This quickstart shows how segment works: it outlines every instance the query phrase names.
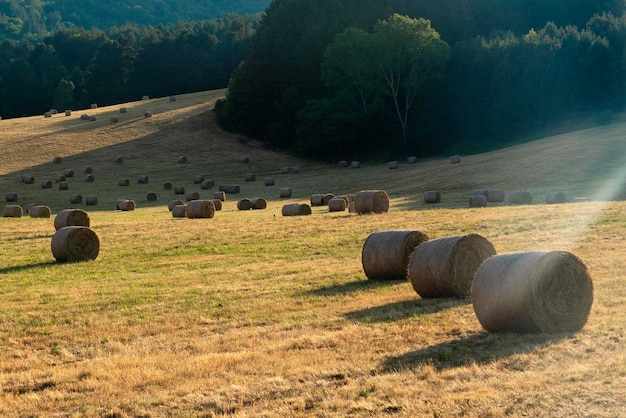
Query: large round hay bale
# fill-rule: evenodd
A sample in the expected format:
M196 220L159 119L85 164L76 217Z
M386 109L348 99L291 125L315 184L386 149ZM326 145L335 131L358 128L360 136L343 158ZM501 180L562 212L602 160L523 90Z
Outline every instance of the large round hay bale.
M300 173L300 169L299 166L290 166L289 168L289 172L293 174L297 174Z
M593 283L585 264L575 255L566 251L533 251L494 256L483 263L476 273L471 292L474 311L484 329L491 332L555 332L578 331L586 324L593 301Z
M320 206L324 206L324 194L319 193L315 193L310 196L310 205L313 207Z
M480 189L479 190L475 190L472 194L473 196L480 195L487 197L488 197L488 190Z
M221 211L222 209L223 203L222 205L222 200L218 199L212 199L213 204L214 202L215 210L217 211Z
M417 157L415 156L409 156L407 159L407 163L409 164L413 164L417 163Z
M53 159L53 163L58 164L62 163L63 160L62 157L58 156L55 156Z
M119 109L119 113L123 114L126 113L127 113L128 109L126 107L122 107Z
M91 109L95 109L99 106L95 103L92 103L90 106Z
M6 202L16 202L18 199L18 194L15 192L8 192L10 193L6 193L5 198Z
M312 214L311 207L307 204L291 203L293 204L287 204L282 207L282 216L299 216L310 215Z
M84 178L85 182L94 182L95 180L95 176L92 174L86 174Z
M176 218L187 218L187 207L183 202L182 204L176 205L172 207L171 212L173 217Z
M83 210L79 209L67 209L59 212L56 216L54 220L54 226L56 231L64 227L71 226L81 226L90 227L90 219L88 213Z
M360 168L361 166L361 165L360 161L352 161L350 165L351 168Z
M58 184L58 189L61 190L68 190L69 188L69 183L66 181L59 181Z
M472 281L475 273L484 260L496 254L496 250L489 240L478 234L468 234L437 239L425 242L418 247L412 255L409 264L409 278L415 291L423 298L452 297L469 297Z
M457 164L461 162L461 159L459 155L454 155L449 158L451 164Z
M193 181L194 184L201 184L205 179L206 178L202 175L195 175Z
M246 173L245 176L245 181L249 182L257 180L256 179L256 174L254 173Z
M436 191L428 191L424 192L424 202L428 204L433 204L440 203L441 201L441 196L440 192Z
M525 190L516 190L518 191L514 191L509 194L509 203L514 204L531 204L533 200L533 196L532 195L529 191Z
M41 188L43 189L47 189L52 188L53 183L52 182L51 180L46 180L41 182Z
M75 176L75 173L73 169L65 169L64 172L64 174L66 178L70 178Z
M83 121L89 121L90 117L88 114L83 114L80 116L80 120Z
M282 167L281 167L279 171L281 175L282 174L288 174L289 172L289 168L288 166L284 166Z
M55 182L58 183L66 180L66 179L65 175L61 174L59 174L55 176Z
M487 198L488 202L492 202L494 203L499 202L503 202L505 199L505 194L503 190L499 189L495 189L493 190L488 190L487 193Z
M86 196L85 199L85 204L89 206L94 206L98 204L98 200L97 196Z
M68 117L72 115L72 110L66 109L65 112L65 116Z
M328 203L329 212L341 212L345 211L349 204L346 199L340 197L336 197L336 198L331 199Z
M89 165L88 165L86 166L85 166L83 171L84 171L85 174L92 174L93 172L93 167Z
M46 112L44 112L44 117L46 118L50 118L52 117L52 113L48 111Z
M398 161L392 161L388 162L388 168L391 170L396 169L400 168L399 167Z
M264 178L264 185L267 186L274 186L275 184L275 179L272 177L267 177L269 178Z
M226 196L225 192L221 191L214 193L214 199L217 199L223 202L224 201L226 200Z
M129 186L130 184L130 180L127 178L122 178L118 180L118 185L124 187Z
M337 164L339 168L344 168L348 167L348 162L345 160L339 160Z
M325 193L323 197L323 204L324 206L328 206L329 202L336 196L332 193Z
M25 207L25 212L29 214L31 209L36 206L41 206L37 203L36 203L30 202L32 203L28 203Z
M149 192L146 196L146 200L150 202L153 202L157 200L157 196L156 193L153 192Z
M545 198L546 204L561 204L566 202L567 200L565 194L561 192L552 192L547 194L546 194Z
M215 214L215 206L212 200L195 200L187 203L187 217L191 219L200 218L213 218Z
M188 192L190 193L186 193L186 201L189 202L191 201L200 199L200 196L198 192Z
M31 175L27 174L23 174L22 177L22 181L26 184L34 184L35 180L35 177Z
M128 199L122 199L117 202L117 206L118 210L123 211L134 211L136 208L136 203L134 200Z
M365 191L361 191L356 194L354 204L356 213L360 214L371 213L376 213L378 214L388 212L389 208L389 196L384 190L367 190Z
M115 159L115 163L118 164L123 164L124 160L122 156L117 156Z
M177 158L177 162L180 164L184 164L188 162L188 160L186 156L180 156Z
M147 111L145 112L144 113L144 118L151 118L153 114L152 113L151 111Z
M240 187L239 185L229 184L223 184L219 186L218 190L221 191L225 192L227 194L239 194L240 192Z
M173 185L172 184L170 181L167 181L163 182L163 189L166 190L172 190Z
M280 188L279 191L279 197L282 198L290 198L292 195L292 189L290 188Z
M69 198L70 203L74 204L78 204L82 203L82 195L78 194L71 194Z
M62 262L77 262L82 261L95 260L99 254L100 242L96 233L88 227L84 226L67 226L56 231L52 238L51 245L52 254L57 261Z
M396 280L407 279L407 268L413 251L420 245L429 239L428 235L420 231L406 230L393 230L389 231L381 231L372 233L366 240L363 246L361 256L363 269L368 279L373 280Z
M243 163L249 163L250 161L250 160L249 156L245 155L242 155L240 158L240 162Z
M31 218L50 218L51 216L51 209L47 206L41 205L37 205L30 208L29 213Z
M469 207L472 208L476 208L487 207L488 203L488 200L486 196L482 195L473 195L469 197Z
M9 218L21 218L23 215L23 209L21 206L17 205L6 205L3 209L2 213L2 217Z
M184 195L185 193L185 187L183 186L174 186L173 188L174 194L179 195Z
M139 184L147 184L148 182L148 176L146 175L140 175L139 177L138 175L138 180L137 180Z
M214 180L210 179L204 179L200 184L201 189L205 189L204 190L208 189L212 189L215 185L215 184Z
M181 205L185 205L185 202L181 200L175 199L177 200L173 200L168 203L168 210L171 212L175 206Z
M142 100L149 100L149 96L147 95L143 95L142 98Z
M255 198L251 199L252 209L257 210L262 210L267 208L267 204L268 204L267 200L263 198Z
M237 206L238 210L248 210L252 209L252 203L250 199L244 198L242 199L241 199L237 202Z

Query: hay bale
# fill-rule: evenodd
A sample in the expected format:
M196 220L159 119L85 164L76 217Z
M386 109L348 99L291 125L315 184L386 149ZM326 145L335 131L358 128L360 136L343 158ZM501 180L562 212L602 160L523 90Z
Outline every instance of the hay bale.
M222 209L222 200L218 199L212 199L213 204L214 202L215 210L217 211L221 211Z
M45 112L44 115L45 118L50 118L52 117L52 113L48 111L49 112Z
M93 122L97 120L97 116L95 115L93 115L89 117L89 121L92 121Z
M361 256L363 269L368 279L373 280L407 280L407 268L413 251L421 244L429 240L428 235L420 231L408 230L391 230L389 231L381 231L373 233L367 238L363 246Z
M191 201L200 199L199 193L197 192L190 192L186 194L186 201L189 202Z
M237 202L237 206L238 210L248 210L252 209L252 203L250 199L244 198L242 199L241 199Z
M474 310L479 321L485 330L492 332L568 332L580 330L586 323L593 301L593 283L585 264L575 255L566 251L532 251L494 256L483 263L477 271L471 291Z
M249 182L257 180L256 179L256 175L253 173L246 173L245 177L245 181Z
M516 190L518 191L514 191L509 194L509 203L514 204L531 204L533 199L533 197L531 193L526 190Z
M188 160L186 156L180 156L177 158L177 162L180 164L184 164L188 162Z
M351 201L348 207L348 212L351 213L356 213L355 204L353 200L352 203Z
M187 203L187 216L189 219L204 218L213 218L215 213L215 206L212 200L195 200Z
M25 208L26 213L30 213L30 210L34 207L40 205L37 203L30 203L26 205Z
M399 168L398 161L391 161L389 162L388 163L388 167L390 170L397 169Z
M74 177L75 173L73 169L65 169L63 172L66 178L70 178Z
M53 185L51 180L46 180L41 182L41 188L43 189L47 189L52 188L52 184Z
M178 205L185 205L185 202L181 200L177 199L173 200L168 203L168 210L171 212L174 207Z
M487 207L488 203L487 197L483 195L473 195L469 197L469 207L472 208L478 208Z
M98 201L98 198L95 196L87 196L86 195L85 200L86 205L90 206L94 206L97 205Z
M338 167L343 168L349 167L348 166L348 162L345 160L342 160L338 161Z
M201 189L205 189L204 190L208 189L212 189L215 185L215 184L214 180L210 179L204 179L200 184Z
M67 209L63 210L57 214L54 220L54 226L56 231L64 227L71 226L81 226L90 227L90 219L88 214L84 210L78 209Z
M122 178L118 180L118 185L124 187L129 186L130 182L131 181L127 178Z
M110 118L110 122L113 123L117 123L119 122L119 118L117 116L113 116Z
M240 158L240 162L243 163L248 163L250 162L250 158L248 156L244 155L243 154Z
M415 291L423 298L452 297L465 297L469 296L473 278L475 273L484 260L496 254L496 250L489 240L478 234L468 234L431 240L420 245L411 256L408 269L410 280Z
M461 159L459 155L454 155L449 158L451 164L457 164L461 162Z
M171 190L173 186L171 182L170 181L167 181L163 182L163 189L166 190Z
M66 179L65 175L61 174L55 176L55 182L58 183L66 180Z
M62 157L58 156L55 156L53 159L53 163L56 164L61 164L63 160Z
M193 181L194 184L201 184L205 179L205 177L201 175L195 175Z
M68 190L69 188L69 183L65 181L60 181L58 184L58 189L61 190Z
M23 182L26 184L34 184L35 181L35 177L31 175L25 174L24 173L21 177Z
M324 206L324 194L316 193L317 194L312 194L310 197L310 205L313 207L320 206Z
M388 212L389 208L389 196L384 190L368 190L359 192L355 195L354 208L357 214L374 213L379 214Z
M185 187L183 186L174 186L173 188L174 194L179 195L184 195L185 193Z
M138 180L137 180L139 184L147 184L148 182L148 176L146 175L140 175L139 177L138 175Z
M184 204L175 205L171 210L172 216L175 218L187 218L187 206L183 203Z
M505 194L503 190L499 189L495 189L493 190L488 190L487 193L487 201L495 203L496 202L503 202L505 199Z
M173 95L171 96L169 96L169 101L172 102L176 101L177 99L177 97Z
M222 202L225 201L226 197L226 196L225 192L221 191L214 193L214 199L216 199L222 201Z
M346 210L349 204L346 199L340 197L338 198L334 198L329 200L328 204L329 212L342 212Z
M2 217L11 218L21 218L23 214L23 210L21 206L17 205L6 205L3 209L2 213Z
M92 174L86 174L84 178L85 180L85 182L94 182L95 180L95 176Z
M85 174L92 174L93 172L93 167L89 165L88 165L86 166L85 166L83 171L84 171Z
M290 188L280 188L279 190L279 194L280 198L290 198L292 195L292 189Z
M6 193L5 198L6 202L16 202L18 199L18 194L15 192L8 192L10 193Z
M80 120L83 121L89 121L90 117L88 114L83 114L80 116Z
M142 98L142 100L149 100L149 96L147 95L143 95Z
M56 231L51 240L51 248L54 258L59 262L75 262L95 260L99 254L100 242L96 233L88 227L82 226L67 226Z
M565 194L561 192L552 192L547 194L546 195L545 200L547 205L548 204L561 204L566 202L567 200Z
M293 174L297 174L300 173L300 168L297 166L290 166L289 168L289 172Z
M127 113L127 108L125 107L123 107L119 109L119 113L123 114L126 113Z
M123 200L118 200L117 205L118 210L123 211L134 211L136 208L136 203L134 200L128 199L121 199Z
M280 168L279 171L280 174L288 174L289 172L289 168L288 166L284 166Z
M69 198L70 203L74 204L78 204L82 203L82 195L78 194L71 194Z
M415 156L411 156L407 158L407 163L409 164L413 164L417 163L417 157Z
M50 113L53 115L58 114L58 110L53 108L54 109L50 109Z
M336 196L332 193L325 193L323 197L323 204L324 206L328 206L329 202Z
M240 187L239 185L227 184L223 184L219 186L218 190L221 191L225 192L227 194L239 194L240 192Z
M99 106L95 103L92 103L90 106L91 109L95 109Z
M68 109L66 110L65 111L65 116L68 117L72 115L72 111Z
M255 198L251 199L252 209L257 210L262 210L267 208L267 204L268 204L267 200L263 198Z
M118 164L123 164L123 160L124 161L122 156L117 156L115 159L115 163Z
M350 165L351 168L360 168L361 166L361 165L360 161L352 161Z
M148 111L147 111L145 112L144 113L144 118L151 118L153 116L152 112Z
M480 195L481 195L487 198L488 196L488 192L487 190L479 189L480 190L475 190L472 194L473 196Z
M31 207L28 212L29 213L31 218L50 218L51 216L51 209L47 206L41 205L38 205Z
M153 202L157 200L157 196L156 193L153 192L149 192L146 196L146 200L150 202Z
M282 207L282 216L304 216L312 214L311 207L306 204L292 203L294 204L287 204Z
M436 191L427 191L425 192L424 193L424 199L425 203L429 204L433 204L440 203L441 201L441 196L440 192Z
M264 178L264 185L267 186L274 186L275 184L275 179L272 177L268 177L270 178Z
M591 197L574 197L573 199L572 197L571 203L577 203L588 202L592 202L595 200Z

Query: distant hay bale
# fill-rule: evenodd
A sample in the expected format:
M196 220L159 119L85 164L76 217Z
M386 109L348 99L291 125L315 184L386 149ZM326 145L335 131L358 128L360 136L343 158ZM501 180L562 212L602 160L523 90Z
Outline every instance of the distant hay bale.
M90 120L90 116L87 114L83 114L80 116L80 120L83 121L88 121Z
M50 118L52 117L52 113L48 111L49 112L45 112L44 115L45 118Z
M95 260L99 254L100 246L100 242L96 233L88 227L82 226L67 226L56 231L51 240L51 250L54 257L58 262L75 262Z
M98 204L98 200L97 196L86 196L85 199L85 204L89 206L94 206Z
M592 202L595 200L591 197L574 197L573 199L572 197L571 203L577 203L588 202Z
M497 202L503 202L505 199L505 194L503 190L499 189L496 189L492 190L488 190L487 193L487 201L490 202L496 203Z
M240 187L239 185L229 184L223 184L219 186L218 190L221 191L225 192L227 194L239 194L240 192Z
M561 192L552 192L547 194L546 195L545 200L547 205L548 204L561 204L566 202L567 200L565 194Z
M423 298L456 297L465 297L469 296L473 278L479 266L488 258L496 254L496 250L489 240L478 234L469 234L430 240L420 245L411 256L408 271L410 280L415 291Z
M324 206L324 194L319 193L315 193L310 196L310 205L313 207L320 206Z
M480 190L475 190L472 195L474 196L478 195L482 195L483 196L488 197L488 192L487 190L479 189Z
M58 164L62 163L63 160L62 157L58 156L56 156L53 158L53 162L54 164Z
M90 116L89 117L89 121L93 122L97 120L97 116L96 115L92 115Z
M54 109L50 109L50 113L53 115L58 114L58 110L53 108Z
M356 213L360 214L373 213L379 214L388 212L390 203L388 194L382 190L367 190L358 192L355 196L354 206Z
M451 164L457 164L461 162L461 159L459 155L454 155L449 158Z
M345 199L338 197L340 198L334 198L329 200L328 204L329 212L342 212L346 210L349 204Z
M202 175L195 175L193 181L194 184L201 184L205 179L206 178Z
M222 205L222 200L218 199L212 199L212 200L214 204L216 212L217 211L221 211L222 209L223 203Z
M221 191L219 191L214 193L214 199L216 199L222 201L222 202L226 200L226 196L225 192Z
M25 206L25 211L26 213L30 213L31 208L35 207L40 205L37 203L30 203Z
M240 162L243 163L249 163L250 161L250 160L249 156L245 155L242 155L240 158Z
M92 103L90 106L91 109L95 109L99 106L95 103Z
M440 192L436 191L428 191L424 192L424 202L428 204L433 204L440 203L441 201L441 196Z
M66 178L70 178L74 177L75 173L73 169L65 169L64 172L64 174Z
M413 251L420 245L429 240L428 235L420 231L410 230L391 230L389 231L381 231L372 233L366 240L363 246L361 256L363 269L366 275L369 280L407 280L407 269Z
M175 218L187 218L187 206L183 203L184 204L175 205L171 210L172 216Z
M146 200L150 202L153 202L157 200L157 196L156 193L153 192L149 192L146 196Z
M65 110L65 116L67 117L72 115L72 111L68 109L69 110Z
M483 195L473 195L469 197L469 208L478 208L487 207L488 203L487 197Z
M66 179L65 175L61 174L55 176L55 182L58 183L66 180Z
M196 200L190 201L187 205L187 217L191 219L202 218L213 218L215 214L215 206L212 200Z
M53 184L51 180L46 180L41 182L41 188L43 189L47 189L52 188Z
M69 183L65 181L59 181L58 184L58 189L61 190L68 190L69 188Z
M82 199L82 195L78 194L71 194L69 198L70 203L74 204L78 204L82 203L83 197Z
M348 212L351 213L356 213L355 205L354 201L351 201L348 207Z
M166 182L163 182L163 189L166 190L172 190L173 185L172 184L172 183L168 181L164 181Z
M253 173L246 173L245 177L245 181L249 182L257 180L256 179L256 175Z
M3 209L2 213L2 217L9 218L21 218L23 215L23 209L21 206L17 205L6 205Z
M41 205L37 205L30 208L29 213L31 218L50 218L51 216L51 209L47 206Z
M115 163L118 164L123 164L124 160L122 156L117 156L115 159Z
M242 210L248 210L252 209L252 203L250 199L244 198L242 199L240 199L237 203L237 209L241 211Z
M398 161L392 161L388 162L388 168L392 170L394 169L398 169L399 167Z
M269 178L264 178L264 185L267 186L274 186L275 184L275 179L272 177L267 177Z
M123 114L126 113L127 113L127 108L125 107L123 107L119 109L119 113Z
M185 205L185 202L181 200L177 199L175 200L173 200L168 203L168 210L171 212L174 207L178 205Z
M169 96L169 101L172 102L176 101L177 99L177 97L173 95L171 96Z
M85 178L85 182L94 182L95 180L95 176L92 174L86 174L84 180Z
M289 168L289 172L293 174L297 174L300 173L300 168L297 166L290 166Z
M485 330L492 332L570 332L580 330L586 324L593 301L593 283L585 264L575 255L566 251L533 251L494 256L483 263L477 271L471 291L473 307L477 318Z
M130 180L127 178L122 178L118 180L118 185L124 187L129 186L130 184Z
M199 200L200 198L200 196L198 192L189 192L187 193L186 194L186 201L189 202L195 200Z
M251 198L252 208L254 210L262 210L267 208L267 204L268 204L267 200L263 198L253 198L252 200Z
M18 194L15 192L8 192L7 194L6 192L5 198L6 202L16 202L18 199Z
M115 116L113 116L110 118L110 122L113 123L118 123L119 121L119 117Z
M332 193L327 193L323 195L323 204L324 206L328 206L329 202L334 198L335 198L335 195Z
M138 180L137 180L139 184L147 184L148 182L148 176L146 175L140 175L139 177L138 175Z
M134 200L128 199L122 199L117 202L117 206L118 210L123 211L134 211L136 208L136 203Z
M204 190L208 189L212 189L215 185L215 184L214 180L210 179L204 179L200 184L201 189L205 189Z
M174 186L173 188L174 194L179 195L184 195L185 193L185 187L183 186Z
M312 214L311 207L307 204L292 203L294 204L287 204L282 207L282 216L304 216Z
M148 111L147 111L145 112L144 113L144 118L151 118L153 116L152 112Z
M23 174L22 177L22 181L26 184L34 184L35 180L35 177L31 175L25 174Z
M415 156L411 156L407 158L407 163L409 164L413 164L417 163L417 157Z
M142 98L142 100L149 100L149 96L147 95L143 95Z
M514 191L509 194L509 202L512 204L531 204L533 200L533 196L532 195L529 191L525 190L516 190L518 191Z
M360 161L352 161L350 165L351 168L360 168L361 166L361 165Z
M85 174L92 174L93 172L93 167L89 165L88 165L86 166L85 166L83 171L84 171Z
M284 166L282 167L281 167L279 171L281 175L282 174L288 174L289 172L289 168L288 166Z
M339 162L337 163L340 168L344 168L348 167L348 162L345 160L339 160L341 161L337 161Z
M177 158L177 162L180 164L184 164L188 162L188 160L186 156L180 156Z
M66 209L59 212L56 216L54 220L54 226L56 231L64 227L71 226L81 226L90 227L90 219L88 213L83 210L79 209Z
M280 198L290 198L292 195L292 189L290 188L280 188L279 190L279 194Z

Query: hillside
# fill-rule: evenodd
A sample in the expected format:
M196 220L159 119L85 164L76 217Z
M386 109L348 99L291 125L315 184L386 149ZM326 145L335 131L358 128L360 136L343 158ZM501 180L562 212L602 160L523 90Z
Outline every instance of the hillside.
M411 164L401 161L397 170L389 170L386 162L363 162L360 169L340 168L335 165L314 163L264 149L258 142L223 132L217 127L212 110L216 100L224 95L223 90L177 96L177 101L159 98L94 109L74 111L68 118L61 113L49 118L39 116L2 120L0 124L0 145L4 149L0 180L0 193L17 192L20 204L39 202L58 210L68 206L70 194L97 195L103 204L94 209L108 210L117 198L134 198L140 205L164 205L174 196L163 191L161 183L169 181L199 192L205 197L211 197L214 190L201 190L192 181L197 174L214 179L216 184L227 183L241 184L242 195L278 199L278 187L292 187L294 198L305 202L312 193L331 192L343 194L365 189L384 189L390 194L396 209L424 209L423 191L440 190L443 200L437 207L467 207L467 197L477 189L529 190L535 197L534 203L543 203L545 193L561 191L570 199L577 196L588 196L598 200L623 198L624 168L626 164L626 148L623 141L624 123L573 132L483 154L463 156L461 164L451 164L446 157L430 159ZM53 179L67 169L72 169L77 175L68 179L71 187L66 191L39 188L42 181ZM94 168L95 183L84 182L83 168L88 165ZM278 170L284 166L299 166L300 174L281 175ZM276 187L264 187L262 179L271 176L276 178ZM22 173L36 177L34 184L25 184L20 181ZM158 199L155 203L145 201L146 192L158 192ZM127 188L117 186L119 178L130 178L131 186ZM80 120L82 114L96 115L98 121L90 122ZM149 185L137 185L136 178L147 174ZM246 173L254 173L258 181L244 182ZM188 157L188 164L178 164L177 159L181 154ZM52 163L55 156L63 157L62 164ZM248 165L241 162L243 154L250 158ZM123 157L124 164L114 162L117 156ZM128 113L119 114L120 107L127 107ZM144 118L145 111L152 111L153 117ZM118 123L111 123L112 116L120 118ZM345 160L355 159L348 155Z

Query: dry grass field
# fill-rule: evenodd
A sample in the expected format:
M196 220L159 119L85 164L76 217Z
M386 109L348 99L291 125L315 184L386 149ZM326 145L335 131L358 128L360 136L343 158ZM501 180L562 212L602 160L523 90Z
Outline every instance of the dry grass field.
M52 115L0 121L0 193L18 193L18 204L40 203L50 206L54 214L65 208L86 209L101 243L96 261L57 264L50 250L54 219L0 218L0 416L15 417L440 417L614 417L626 415L626 204L623 200L626 177L626 124L617 124L562 135L481 155L463 156L460 165L441 157L389 170L387 162L364 162L359 170L313 163L263 149L258 143L221 132L215 125L211 109L223 90L127 103L125 114L116 106ZM436 238L471 233L483 234L502 253L537 250L568 250L583 259L594 281L594 302L586 325L580 332L545 334L488 333L481 328L469 299L420 299L408 281L375 282L366 279L361 262L362 245L373 231L414 228ZM391 200L389 213L360 215L314 207L311 216L283 217L280 210L285 203L307 203L312 193L349 194L368 189L386 189ZM211 199L219 184L240 184L241 194L229 196L213 219L173 219L166 204L177 196L161 186L166 180ZM485 208L468 208L468 197L477 189L530 190L535 198L531 205L491 204ZM593 197L594 202L545 205L546 193L561 191L568 197ZM267 198L266 210L237 211L238 198ZM69 168L75 171L67 190L59 190L53 179ZM69 194L98 196L98 205L70 204ZM116 199L135 199L138 209L126 213L115 210ZM205 191L192 181L197 174L214 179L216 187ZM440 204L424 204L423 191L438 190L443 198ZM299 174L279 174L283 166L299 167ZM95 181L85 182L83 170L91 165ZM292 198L279 198L280 187L293 190ZM21 174L33 175L35 184L22 183ZM80 114L97 115L97 121L80 121ZM42 190L39 183L50 178L54 187ZM275 186L264 186L265 177L275 177ZM130 178L129 187L118 186L119 178ZM245 181L246 173L256 173L256 181ZM141 175L149 176L147 185L136 181ZM157 201L146 201L149 192L157 194ZM185 165L176 160L181 154L189 158Z

